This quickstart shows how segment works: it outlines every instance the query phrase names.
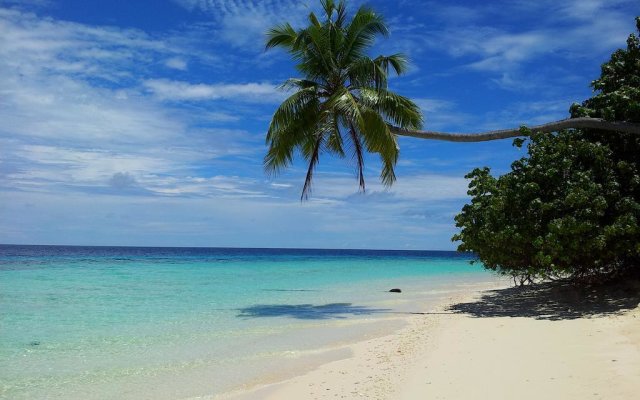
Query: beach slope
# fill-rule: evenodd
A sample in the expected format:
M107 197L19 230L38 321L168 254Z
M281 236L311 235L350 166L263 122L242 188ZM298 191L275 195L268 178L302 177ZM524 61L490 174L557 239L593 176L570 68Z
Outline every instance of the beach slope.
M269 385L237 397L245 399L408 399L626 399L635 398L640 390L640 311L637 300L626 295L592 304L574 293L572 298L554 298L555 293L542 291L535 293L510 288L494 291L487 291L450 299L436 309L407 317L407 326L396 334L365 341L348 346L351 357L328 363L306 374L281 383Z

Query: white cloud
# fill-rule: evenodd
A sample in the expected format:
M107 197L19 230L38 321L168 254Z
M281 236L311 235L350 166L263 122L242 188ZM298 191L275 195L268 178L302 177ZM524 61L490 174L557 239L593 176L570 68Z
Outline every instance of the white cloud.
M438 112L444 110L448 110L454 107L454 103L450 101L438 99L420 98L415 98L417 99L412 99L421 109L424 112Z
M432 28L419 23L407 24L400 32L401 40L408 40L416 47L436 49L458 58L469 68L485 72L512 73L526 64L551 55L569 58L584 57L589 58L605 55L622 44L633 29L633 16L621 12L619 5L633 5L633 0L606 1L602 0L576 0L561 2L547 0L534 2L485 3L471 7L443 5L435 2L430 3L429 15L442 17ZM503 18L522 20L522 24L513 22L508 29L494 23ZM462 19L454 17L455 13L462 15Z
M174 58L170 58L165 61L165 65L170 68L182 71L186 71L188 67L187 63L184 59L176 57L172 57Z
M117 144L162 141L174 138L184 132L186 128L185 124L171 117L168 112L141 98L134 93L130 94L91 86L83 81L61 76L44 75L34 76L29 79L0 79L0 89L4 98L4 105L0 110L3 123L0 132L59 141L72 141L78 144Z
M467 182L463 177L426 173L400 176L396 182L391 187L387 188L374 178L368 179L365 193L359 193L357 181L354 177L345 175L333 175L329 173L318 172L314 179L312 200L317 199L336 201L353 201L357 202L380 201L384 204L388 201L396 203L400 201L415 201L426 202L461 199L466 198ZM296 191L301 190L303 179L301 175L298 180L277 181L278 184L287 184Z
M198 10L208 13L217 22L216 29L225 42L239 48L249 48L253 50L264 47L265 35L268 29L283 22L289 22L295 25L303 21L312 8L305 2L290 0L271 0L267 1L251 0L173 0L190 11Z
M560 98L552 100L515 101L500 109L479 113L472 114L460 111L461 106L451 101L432 99L415 99L416 104L420 106L425 116L425 126L430 130L444 130L448 132L479 132L485 130L517 127L523 124L530 125L536 125L568 117L569 106L578 99L564 93Z
M419 106L423 113L425 121L425 128L431 130L438 130L463 129L467 128L473 117L464 111L460 111L460 107L453 101L439 99L417 98L413 101Z
M143 83L145 87L161 100L181 101L186 100L190 101L207 100L230 99L245 102L274 103L280 102L284 98L285 93L272 84L266 83L222 84L193 84L181 81L174 81L163 79L157 79L153 80L148 80Z
M489 129L503 129L509 127L517 127L524 124L531 126L569 117L569 108L571 104L576 99L566 98L561 98L556 100L545 100L523 101L515 102L511 104L503 109L486 113L482 118L482 125Z
M91 197L81 193L42 193L36 203L28 193L0 193L5 206L0 209L0 242L23 242L50 244L92 244L115 245L285 247L374 248L403 248L406 243L415 248L447 249L452 247L449 238L453 231L452 224L448 222L456 206L434 210L431 217L425 219L404 215L391 204L324 204L320 201L304 203L295 200L224 197L127 197L114 193ZM51 227L43 231L42 226Z
M287 189L293 187L293 185L291 184L275 183L271 182L270 185L275 188L280 188Z
M114 151L65 148L52 146L36 145L25 145L13 150L13 154L25 161L30 168L8 175L8 179L13 182L15 186L20 187L18 182L33 180L55 191L55 184L91 186L107 186L114 175L120 173L125 173L132 177L139 176L149 171L165 172L169 169L176 166L172 163L168 165L165 160L160 157L145 156L139 153L119 153Z
M550 15L552 18L557 14L558 18L585 20L591 21L603 13L607 14L618 9L624 5L638 5L634 0L574 0L559 2L548 0L542 6L557 12Z
M160 142L180 135L187 128L184 123L169 116L169 111L140 96L130 87L141 59L148 61L176 53L162 41L150 39L145 33L135 30L93 27L80 24L55 20L13 10L0 9L0 90L3 100L0 117L3 122L0 133L48 140L67 141L82 145L137 143L154 140ZM100 83L102 79L110 84Z
M100 78L114 82L118 82L131 76L131 71L144 64L139 61L148 61L171 54L182 53L183 49L170 46L164 41L153 39L140 30L105 27L94 27L81 24L38 17L34 14L6 9L0 9L0 31L2 35L0 50L3 68L9 68L27 76L44 72L70 74L81 77Z
M504 33L497 33L497 32L474 38L475 39L468 41L462 41L451 51L460 55L467 54L477 54L483 57L480 61L477 61L470 64L471 68L480 70L503 71L513 65L517 64L545 53L549 53L557 50L563 46L560 42L551 40L553 33L551 32ZM471 32L463 33L467 38L471 36Z
M254 190L224 188L210 180L199 183L189 177L211 164L214 159L229 156L250 156L262 149L262 140L243 130L215 127L220 122L233 123L243 116L237 107L232 115L223 108L215 110L182 108L160 103L146 93L140 91L145 63L166 62L175 68L186 67L186 62L168 42L152 39L141 31L106 27L94 27L46 18L13 10L0 9L0 94L2 98L0 136L4 155L0 161L0 171L7 187L18 190L59 192L100 190L128 185L147 190L140 195L212 195L216 193L256 195ZM276 90L267 84L209 85L220 92L218 98L256 101L270 98Z
M261 198L269 196L262 189L260 183L253 179L236 176L222 176L219 175L208 178L198 177L186 177L182 178L164 177L164 178L153 176L146 178L147 184L146 188L155 194L169 196L191 197L193 196L215 198Z
M21 8L28 7L42 8L47 7L53 5L53 0L1 0L0 3L5 5L21 7Z
M65 147L58 145L31 145L9 140L0 140L0 143L10 156L0 160L0 170L7 187L22 190L32 190L57 192L62 191L85 191L100 188L119 186L123 182L131 178L139 189L146 189L145 195L190 195L209 196L217 194L256 194L255 190L247 190L246 186L254 180L247 181L234 177L230 178L230 182L242 182L234 191L229 182L224 184L221 177L210 178L191 175L203 166L211 164L213 159L227 155L239 156L252 154L256 149L243 143L242 133L219 131L215 136L217 145L209 145L197 138L193 138L191 146L172 145L168 147L148 145L109 148L103 145L99 148Z

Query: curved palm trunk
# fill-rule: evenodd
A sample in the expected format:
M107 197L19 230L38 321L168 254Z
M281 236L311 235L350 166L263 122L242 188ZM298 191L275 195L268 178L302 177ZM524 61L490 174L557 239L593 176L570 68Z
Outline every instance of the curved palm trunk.
M450 133L430 131L408 130L393 126L389 129L395 134L401 136L407 136L424 139L429 139L456 142L478 142L505 139L510 138L524 136L519 128L489 131L478 133ZM640 124L636 123L608 121L597 118L573 118L556 121L540 125L528 127L532 132L553 132L565 129L589 128L610 131L640 134Z

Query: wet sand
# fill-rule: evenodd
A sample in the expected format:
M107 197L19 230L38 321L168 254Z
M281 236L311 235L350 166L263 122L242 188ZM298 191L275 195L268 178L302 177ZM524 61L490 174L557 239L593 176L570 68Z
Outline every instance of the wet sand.
M432 309L406 316L406 326L394 334L348 345L342 348L344 358L323 364L309 372L281 382L266 384L221 397L240 400L257 399L476 399L627 399L634 398L640 390L640 311L637 292L619 291L603 295L594 295L590 292L544 285L533 289L504 288L497 290L479 290L473 287L466 293L456 294Z

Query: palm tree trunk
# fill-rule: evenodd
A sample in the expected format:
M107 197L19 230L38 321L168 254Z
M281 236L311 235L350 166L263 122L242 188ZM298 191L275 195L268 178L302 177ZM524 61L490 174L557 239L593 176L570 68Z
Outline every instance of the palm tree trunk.
M498 130L476 133L451 133L430 131L408 130L393 126L389 129L395 134L401 136L407 136L424 139L429 139L456 142L478 142L505 139L510 138L524 136L520 128ZM589 128L601 130L640 134L640 123L609 121L597 118L573 118L556 121L540 125L528 127L532 132L553 132L565 129Z

